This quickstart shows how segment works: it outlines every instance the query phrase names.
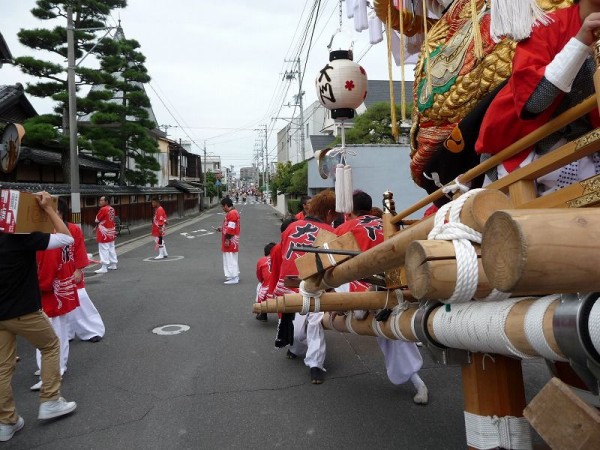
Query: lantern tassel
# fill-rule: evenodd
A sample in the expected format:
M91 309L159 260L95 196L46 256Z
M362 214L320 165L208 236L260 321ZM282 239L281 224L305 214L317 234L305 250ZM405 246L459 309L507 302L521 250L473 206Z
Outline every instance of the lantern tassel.
M336 196L336 212L343 212L345 200L344 195L345 197L344 174L344 164L339 163L336 167L335 192Z
M341 137L341 147L338 152L341 156L341 161L336 167L335 193L336 195L336 212L347 214L351 213L353 209L353 192L352 171L351 166L346 162L347 150L345 144L345 129L343 121L342 121L340 129Z

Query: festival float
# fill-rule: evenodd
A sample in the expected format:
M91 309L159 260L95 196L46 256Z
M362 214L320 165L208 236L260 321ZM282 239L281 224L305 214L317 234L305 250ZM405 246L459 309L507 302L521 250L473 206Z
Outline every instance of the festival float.
M594 128L481 187L485 174L600 106L593 94L483 160L474 148L487 109L510 75L516 43L528 37L534 24L545 23L545 13L571 6L571 0L483 0L429 1L375 0L372 9L386 29L388 44L396 34L401 54L408 53L416 38L421 50L415 73L411 134L411 176L429 195L403 211L395 211L392 192L385 192L383 201L385 242L365 252L359 252L351 236L319 235L315 247L297 260L302 294L291 294L254 304L254 312L325 312L323 326L327 330L422 343L438 364L461 365L466 439L469 448L531 449L530 425L553 448L600 448L600 208L600 175L595 175L541 196L536 181L551 172L600 151L600 129ZM554 376L527 405L521 361L532 358L544 358ZM334 293L331 289L356 280L368 280L377 290L360 293ZM438 211L418 221L406 220L409 215L425 207ZM369 310L367 318L356 318L355 310ZM350 8L361 7L366 2L346 2ZM597 42L594 56L598 67L600 46ZM336 110L335 101L325 106Z

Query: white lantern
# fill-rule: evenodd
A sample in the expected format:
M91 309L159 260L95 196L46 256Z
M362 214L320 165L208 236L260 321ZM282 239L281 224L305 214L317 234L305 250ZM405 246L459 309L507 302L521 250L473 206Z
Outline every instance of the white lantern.
M337 50L330 53L330 62L320 71L316 81L317 94L320 102L323 106L331 111L331 115L333 119L352 119L354 116L354 110L362 104L367 94L367 76L365 71L362 66L352 61L352 51L346 50Z

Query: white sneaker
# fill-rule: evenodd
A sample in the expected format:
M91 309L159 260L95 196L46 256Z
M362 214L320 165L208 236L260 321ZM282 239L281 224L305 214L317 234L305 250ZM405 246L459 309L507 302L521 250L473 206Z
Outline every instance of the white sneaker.
M117 266L116 264L112 264L108 266L108 269L111 270L117 270Z
M94 271L97 274L107 273L108 272L107 267L103 265L102 267Z
M52 401L47 401L40 404L38 418L42 420L56 418L70 413L74 411L77 406L75 402L67 402L64 398L60 397L59 399Z
M16 424L4 424L0 423L0 441L3 442L9 441L15 433L22 429L24 425L24 419L19 415Z
M39 382L36 383L30 387L30 390L33 391L39 391L41 388L42 384L42 380L40 378Z
M152 259L156 260L165 259L165 258L166 257L161 254L160 254Z
M223 283L228 285L233 284L238 284L239 282L239 277L235 277L235 278L228 279L228 280Z

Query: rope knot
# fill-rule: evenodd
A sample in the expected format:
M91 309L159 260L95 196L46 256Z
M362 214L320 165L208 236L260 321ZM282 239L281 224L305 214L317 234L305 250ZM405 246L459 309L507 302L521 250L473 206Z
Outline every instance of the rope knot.
M300 284L299 288L299 292L302 296L303 300L302 310L298 313L301 315L306 315L310 312L310 302L311 298L314 298L314 313L320 312L320 299L321 295L326 291L322 290L319 290L315 292L310 292L305 289L305 281L303 280Z

